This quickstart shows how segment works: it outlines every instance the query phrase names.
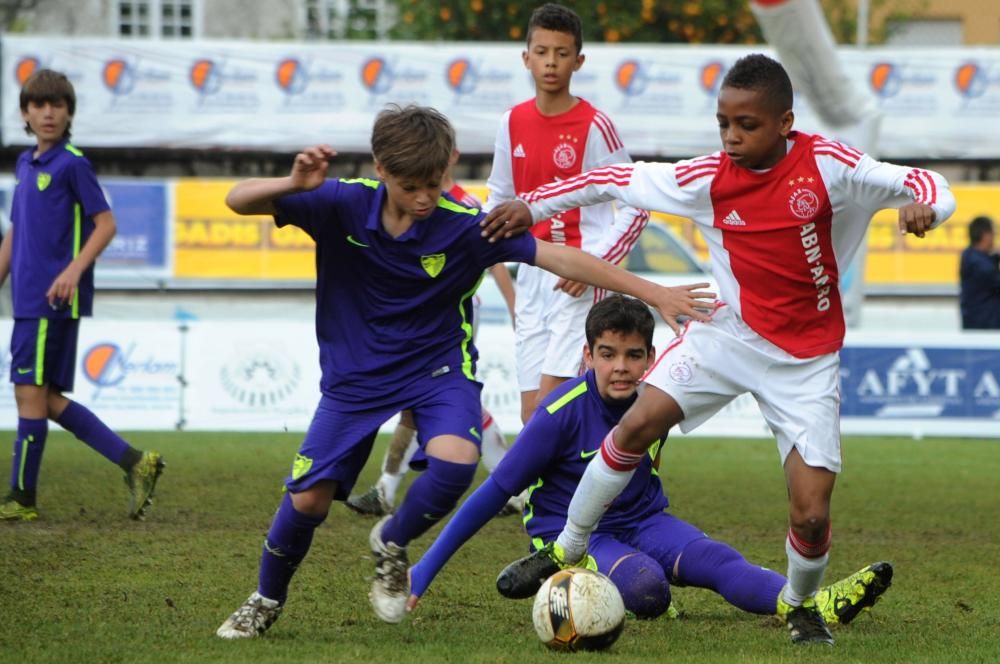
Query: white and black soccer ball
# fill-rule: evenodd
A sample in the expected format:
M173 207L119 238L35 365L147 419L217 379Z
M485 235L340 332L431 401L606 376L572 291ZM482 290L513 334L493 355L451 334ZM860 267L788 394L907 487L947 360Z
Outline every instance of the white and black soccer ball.
M625 624L625 607L621 596L613 582L603 574L580 568L572 568L557 572L544 583L536 595L533 608L533 622L538 637L550 648L558 650L602 650L608 648L619 638Z

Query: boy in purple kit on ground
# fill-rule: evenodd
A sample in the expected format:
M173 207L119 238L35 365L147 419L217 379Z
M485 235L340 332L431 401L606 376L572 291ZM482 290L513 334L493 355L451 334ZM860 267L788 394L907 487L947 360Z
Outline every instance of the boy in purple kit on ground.
M638 382L654 360L653 338L654 320L647 307L637 300L614 294L594 305L586 318L585 374L556 388L542 402L492 475L466 500L422 559L411 570L412 589L408 609L413 610L441 568L465 541L478 531L510 496L528 489L523 521L535 551L555 539L566 522L569 503L583 473L599 450L595 443L614 427L636 399ZM730 545L711 539L699 529L670 513L658 471L665 430L619 497L612 502L589 543L587 566L608 575L619 589L627 609L640 618L655 618L669 610L672 584L712 589L745 612L776 614L778 595L787 580L780 574L751 564ZM892 566L881 561L819 591L816 598L828 623L850 623L863 609L870 608L891 583ZM515 599L532 595L507 595Z
M475 379L477 352L472 341L471 300L486 268L506 260L524 262L611 290L628 292L655 304L671 321L680 313L702 317L693 306L711 295L690 288L664 289L572 248L555 246L526 235L494 243L484 240L479 223L483 215L441 196L441 182L454 148L454 132L447 119L432 108L387 108L375 120L371 147L379 179L326 180L328 162L336 153L328 146L314 146L297 154L289 177L247 180L235 186L226 202L237 214L274 215L277 225L298 225L316 241L317 291L316 333L320 349L322 398L286 482L287 490L264 542L258 588L217 631L219 638L252 638L266 631L282 612L292 574L308 552L315 528L324 521L332 501L346 499L368 457L379 426L401 410L412 409L428 468L412 485L397 512L374 525L369 543L377 565L370 600L379 618L392 623L402 619L408 594L406 545L450 512L472 481L480 453L481 422L480 385Z
M85 407L62 396L73 389L80 316L91 316L94 295L93 264L113 237L117 226L89 162L70 141L70 125L75 109L75 92L64 74L44 69L31 75L20 92L20 106L27 133L36 135L37 145L21 154L16 164L16 183L12 203L11 226L0 247L0 284L11 275L14 319L11 347L11 372L18 412L10 492L0 505L0 521L30 521L37 518L36 487L50 418L124 470L130 494L129 516L142 520L152 500L155 484L164 466L160 453L135 450Z

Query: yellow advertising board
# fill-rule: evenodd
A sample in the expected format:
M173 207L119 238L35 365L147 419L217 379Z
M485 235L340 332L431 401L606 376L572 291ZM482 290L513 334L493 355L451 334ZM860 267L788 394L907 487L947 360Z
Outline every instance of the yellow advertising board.
M242 217L231 212L224 204L225 196L236 180L180 179L175 188L175 277L217 280L314 281L315 274L313 241L296 227L277 228L270 217ZM1000 184L964 184L951 187L959 204L951 220L922 239L898 234L895 210L882 210L873 219L867 238L866 285L883 287L957 286L959 254L968 245L967 224L975 216L1000 214ZM694 225L684 218L654 212L653 218L671 227L676 235L686 240L704 260L707 256L707 246ZM478 183L466 185L467 191L482 199L486 197L485 185Z
M865 268L865 283L870 286L894 287L935 286L957 286L960 253L968 244L967 223L976 216L984 215L994 217L1000 224L1000 184L960 184L951 186L957 201L956 211L950 220L921 239L911 235L903 236L898 232L896 210L882 210L873 218L867 237L867 256ZM707 259L707 246L695 226L685 218L653 212L652 218L664 223L693 247L702 259ZM468 186L466 190L485 200L486 192L485 186Z
M298 228L288 226L278 229L270 216L237 216L224 203L226 194L236 181L218 180L179 179L175 186L174 226L175 230L174 276L178 278L217 280L315 281L314 244L311 238Z

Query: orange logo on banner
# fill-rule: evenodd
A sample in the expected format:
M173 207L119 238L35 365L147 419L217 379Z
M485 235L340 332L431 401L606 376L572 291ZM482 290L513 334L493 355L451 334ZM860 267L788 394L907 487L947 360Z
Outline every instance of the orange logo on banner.
M970 61L959 66L955 73L954 83L959 92L966 97L974 97L982 95L985 91L985 86L980 75L981 70L978 64Z
M362 82L365 87L372 92L379 93L387 91L390 86L386 62L383 58L377 57L373 57L364 62L362 66L361 73Z
M198 59L192 64L189 74L189 78L192 85L195 89L202 93L209 94L217 91L219 84L219 78L214 61L207 59Z
M717 91L718 87L721 83L724 68L722 62L714 61L703 66L701 70L700 81L703 88L707 93L713 93Z
M637 88L637 80L640 68L640 64L634 60L629 60L620 64L616 70L615 81L618 88L626 94L637 94L642 91Z
M128 65L123 59L115 58L105 63L102 74L102 78L104 83L107 88L115 92L123 92L126 81L126 76Z
M82 363L85 377L93 383L100 386L109 386L118 383L124 376L124 372L114 376L109 375L112 361L119 352L119 348L113 344L104 342L96 345L87 351Z
M894 94L898 91L898 83L895 64L883 62L874 65L871 70L870 75L870 85L877 94L881 96L890 96Z
M297 94L303 92L306 86L306 78L304 69L300 61L296 58L286 58L278 63L275 74L276 84L284 91L291 94Z
M21 59L17 64L15 68L15 73L16 79L19 85L23 85L26 80L39 68L40 63L37 57L29 56Z
M467 75L470 70L470 61L464 57L451 62L447 67L446 78L448 85L457 92L469 92L470 81L467 81Z

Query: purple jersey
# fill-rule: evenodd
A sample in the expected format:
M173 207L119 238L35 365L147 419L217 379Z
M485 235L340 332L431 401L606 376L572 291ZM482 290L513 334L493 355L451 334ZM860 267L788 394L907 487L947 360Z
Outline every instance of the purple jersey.
M14 231L11 262L11 278L14 319L61 318L75 318L91 315L94 295L93 264L82 274L75 297L65 309L53 310L47 301L46 293L56 278L79 253L94 229L93 216L110 209L90 163L76 147L65 141L48 149L36 159L33 155L34 148L25 151L19 156L16 166L16 182L12 202L11 221Z
M619 421L634 399L618 404L609 404L601 398L595 380L594 371L590 370L580 377L566 382L546 397L492 474L492 478L507 495L515 495L529 487L529 495L525 510L524 525L530 536L546 542L554 539L564 526L570 501L589 462L598 453L602 440ZM651 514L660 512L669 505L652 461L659 451L663 439L654 443L624 490L613 502L598 525L597 532L615 531L632 526Z
M380 219L386 192L384 184L371 179L329 180L313 191L289 195L275 201L277 226L292 224L305 230L316 242L317 291L316 324L322 374L321 389L328 397L369 408L392 396L392 400L422 380L457 371L473 381L478 354L472 340L472 298L487 267L506 261L534 263L536 242L530 233L493 244L481 237L480 213L442 197L429 218L417 221L404 233L395 239L384 230Z

